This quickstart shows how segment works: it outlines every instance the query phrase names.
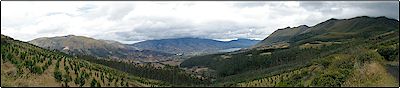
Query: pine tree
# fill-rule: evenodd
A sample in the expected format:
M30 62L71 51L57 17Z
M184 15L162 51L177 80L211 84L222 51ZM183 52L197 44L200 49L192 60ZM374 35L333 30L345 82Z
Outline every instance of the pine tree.
M92 79L91 84L90 83L91 87L101 87L99 86L100 84L96 81L98 80Z
M57 81L62 81L62 74L59 70L55 70L57 71L54 71L54 76Z

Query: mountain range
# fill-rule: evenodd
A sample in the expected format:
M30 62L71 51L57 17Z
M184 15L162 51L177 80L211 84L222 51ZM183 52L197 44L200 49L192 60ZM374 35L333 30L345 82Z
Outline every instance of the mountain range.
M389 19L385 17L377 17L373 18L366 16L361 16L357 17L348 19L337 19L333 18L326 21L320 23L314 26L310 27L303 25L296 27L291 28L289 27L277 30L270 35L259 43L252 47L252 48L265 46L270 46L276 44L292 43L301 41L306 42L304 41L309 41L325 39L347 39L352 37L363 32L365 33L379 31L386 31L396 29L396 23L398 23L398 21L394 19ZM377 29L381 29L382 30L377 30ZM373 34L369 34L367 35L371 35Z
M57 50L74 55L88 55L105 58L135 59L140 60L152 58L159 59L164 59L173 56L177 54L186 54L190 55L195 54L216 53L220 50L223 50L233 48L245 48L253 45L259 41L255 40L245 39L240 39L224 42L210 39L190 38L163 39L159 40L150 40L137 43L133 44L123 44L116 41L108 40L101 40L83 36L67 35L68 36L48 37L39 38L29 41L29 43L45 48Z
M18 41L1 34L1 86L8 86L197 86L238 87L295 87L299 86L314 87L336 87L393 86L399 86L399 20L382 17L376 17L360 16L348 19L330 19L313 26L303 25L278 29L262 41L243 39L228 41L219 41L210 39L192 38L181 38L171 39L149 40L133 44L122 44L115 41L94 39L88 37L71 35L54 37L40 38L27 42ZM182 55L194 55L188 57L178 66L153 67L147 64L139 65L113 59L103 59L106 58L131 59L133 58L142 59L156 58L161 60L166 57L173 58ZM226 52L220 51L233 50Z
M140 42L133 44L129 45L135 47L136 47L140 49L158 51L163 52L167 52L177 54L185 54L192 55L210 53L216 53L221 50L229 49L234 48L246 48L251 46L259 42L260 41L256 40L244 39L240 38L236 40L226 41L219 41L210 39L194 38L176 38L172 39L169 39L151 40Z

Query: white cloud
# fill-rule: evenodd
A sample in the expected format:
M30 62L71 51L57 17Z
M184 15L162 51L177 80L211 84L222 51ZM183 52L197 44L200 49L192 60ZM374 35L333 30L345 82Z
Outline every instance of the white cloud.
M87 36L99 39L116 40L125 43L129 43L152 39L174 38L183 37L195 37L208 38L220 40L227 40L240 38L263 39L277 29L289 26L297 26L305 24L311 26L331 18L337 18L341 19L364 15L371 16L386 16L392 18L399 19L399 7L398 2L390 2L386 1L380 2L375 1L355 2L334 1L320 2L312 2L304 1L300 2L294 1L275 2L269 1L248 1L244 2L224 1L170 1L166 2L158 1L107 2L103 1L95 2L76 1L54 2L49 1L31 2L8 2L6 1L1 3L2 8L1 13L1 33L23 41L28 41L40 37L46 37L61 36L70 34Z

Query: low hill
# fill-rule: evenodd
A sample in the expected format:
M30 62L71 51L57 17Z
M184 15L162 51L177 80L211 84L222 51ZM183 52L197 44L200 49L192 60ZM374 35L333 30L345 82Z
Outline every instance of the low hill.
M100 40L88 37L83 36L67 35L68 36L48 37L39 38L29 41L29 43L48 49L53 50L53 49L57 50L73 55L89 55L97 57L105 58L126 59L133 59L146 61L148 59L166 59L164 58L174 55L166 53L147 50L139 50L135 48L115 41L107 40Z

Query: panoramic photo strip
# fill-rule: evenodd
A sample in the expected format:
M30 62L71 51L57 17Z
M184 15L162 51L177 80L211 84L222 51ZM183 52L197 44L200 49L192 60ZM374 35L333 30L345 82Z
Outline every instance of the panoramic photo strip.
M1 87L399 87L399 1L393 1L1 1Z

